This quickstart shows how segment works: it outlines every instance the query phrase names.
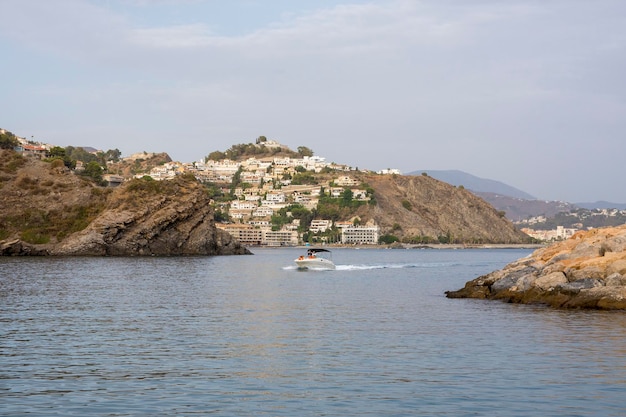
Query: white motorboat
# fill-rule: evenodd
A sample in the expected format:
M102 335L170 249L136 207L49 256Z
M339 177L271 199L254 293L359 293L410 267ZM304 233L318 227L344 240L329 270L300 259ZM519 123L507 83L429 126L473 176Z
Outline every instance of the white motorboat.
M307 250L306 256L303 255L295 259L295 264L296 263L299 269L335 269L335 265L332 261L332 255L330 251L325 249L317 248L312 248Z

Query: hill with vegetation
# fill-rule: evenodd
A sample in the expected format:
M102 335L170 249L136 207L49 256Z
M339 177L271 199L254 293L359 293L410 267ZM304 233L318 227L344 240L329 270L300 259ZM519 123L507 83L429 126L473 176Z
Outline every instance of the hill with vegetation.
M190 175L183 175L171 181L158 182L147 178L130 180L117 188L104 187L101 182L87 174L81 176L68 168L62 159L42 161L32 157L25 157L12 150L0 150L0 191L3 197L0 201L0 254L5 255L213 255L250 253L229 235L215 227L211 197L206 188Z

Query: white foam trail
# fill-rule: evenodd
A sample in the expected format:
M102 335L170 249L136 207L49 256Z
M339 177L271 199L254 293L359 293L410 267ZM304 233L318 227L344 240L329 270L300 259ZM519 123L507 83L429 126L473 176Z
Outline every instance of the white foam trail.
M447 263L400 263L396 264L392 263L386 264L358 264L336 265L336 270L345 271L359 271L368 270L391 269L421 268L425 269L432 268L440 268L453 266L457 263ZM298 266L284 266L282 270L298 270ZM313 268L309 270L332 271L328 269L315 269Z

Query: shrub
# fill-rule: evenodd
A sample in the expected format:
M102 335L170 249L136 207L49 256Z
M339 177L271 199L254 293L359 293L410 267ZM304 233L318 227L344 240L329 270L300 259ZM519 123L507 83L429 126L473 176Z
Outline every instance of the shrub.
M379 237L379 243L388 244L389 244L400 241L399 240L399 238L393 235L389 234L386 234Z
M50 236L44 233L38 229L29 229L22 232L21 235L22 240L28 243L35 244L44 244L50 242Z

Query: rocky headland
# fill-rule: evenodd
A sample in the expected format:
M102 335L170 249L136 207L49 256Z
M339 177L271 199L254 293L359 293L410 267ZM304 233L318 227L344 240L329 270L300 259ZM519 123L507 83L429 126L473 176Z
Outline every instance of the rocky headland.
M206 188L191 175L182 175L170 181L156 181L149 179L133 179L116 188L103 188L71 172L60 163L49 163L20 156L7 150L0 153L0 186L3 198L0 202L0 256L43 256L47 255L68 256L73 255L96 256L157 256L250 254L250 252L229 234L215 227L211 198Z
M626 225L618 227L599 228L577 233L569 239L535 251L530 255L509 264L502 269L477 278L466 283L465 287L456 291L446 291L447 298L469 298L499 300L512 303L541 304L557 308L619 310L626 310Z

